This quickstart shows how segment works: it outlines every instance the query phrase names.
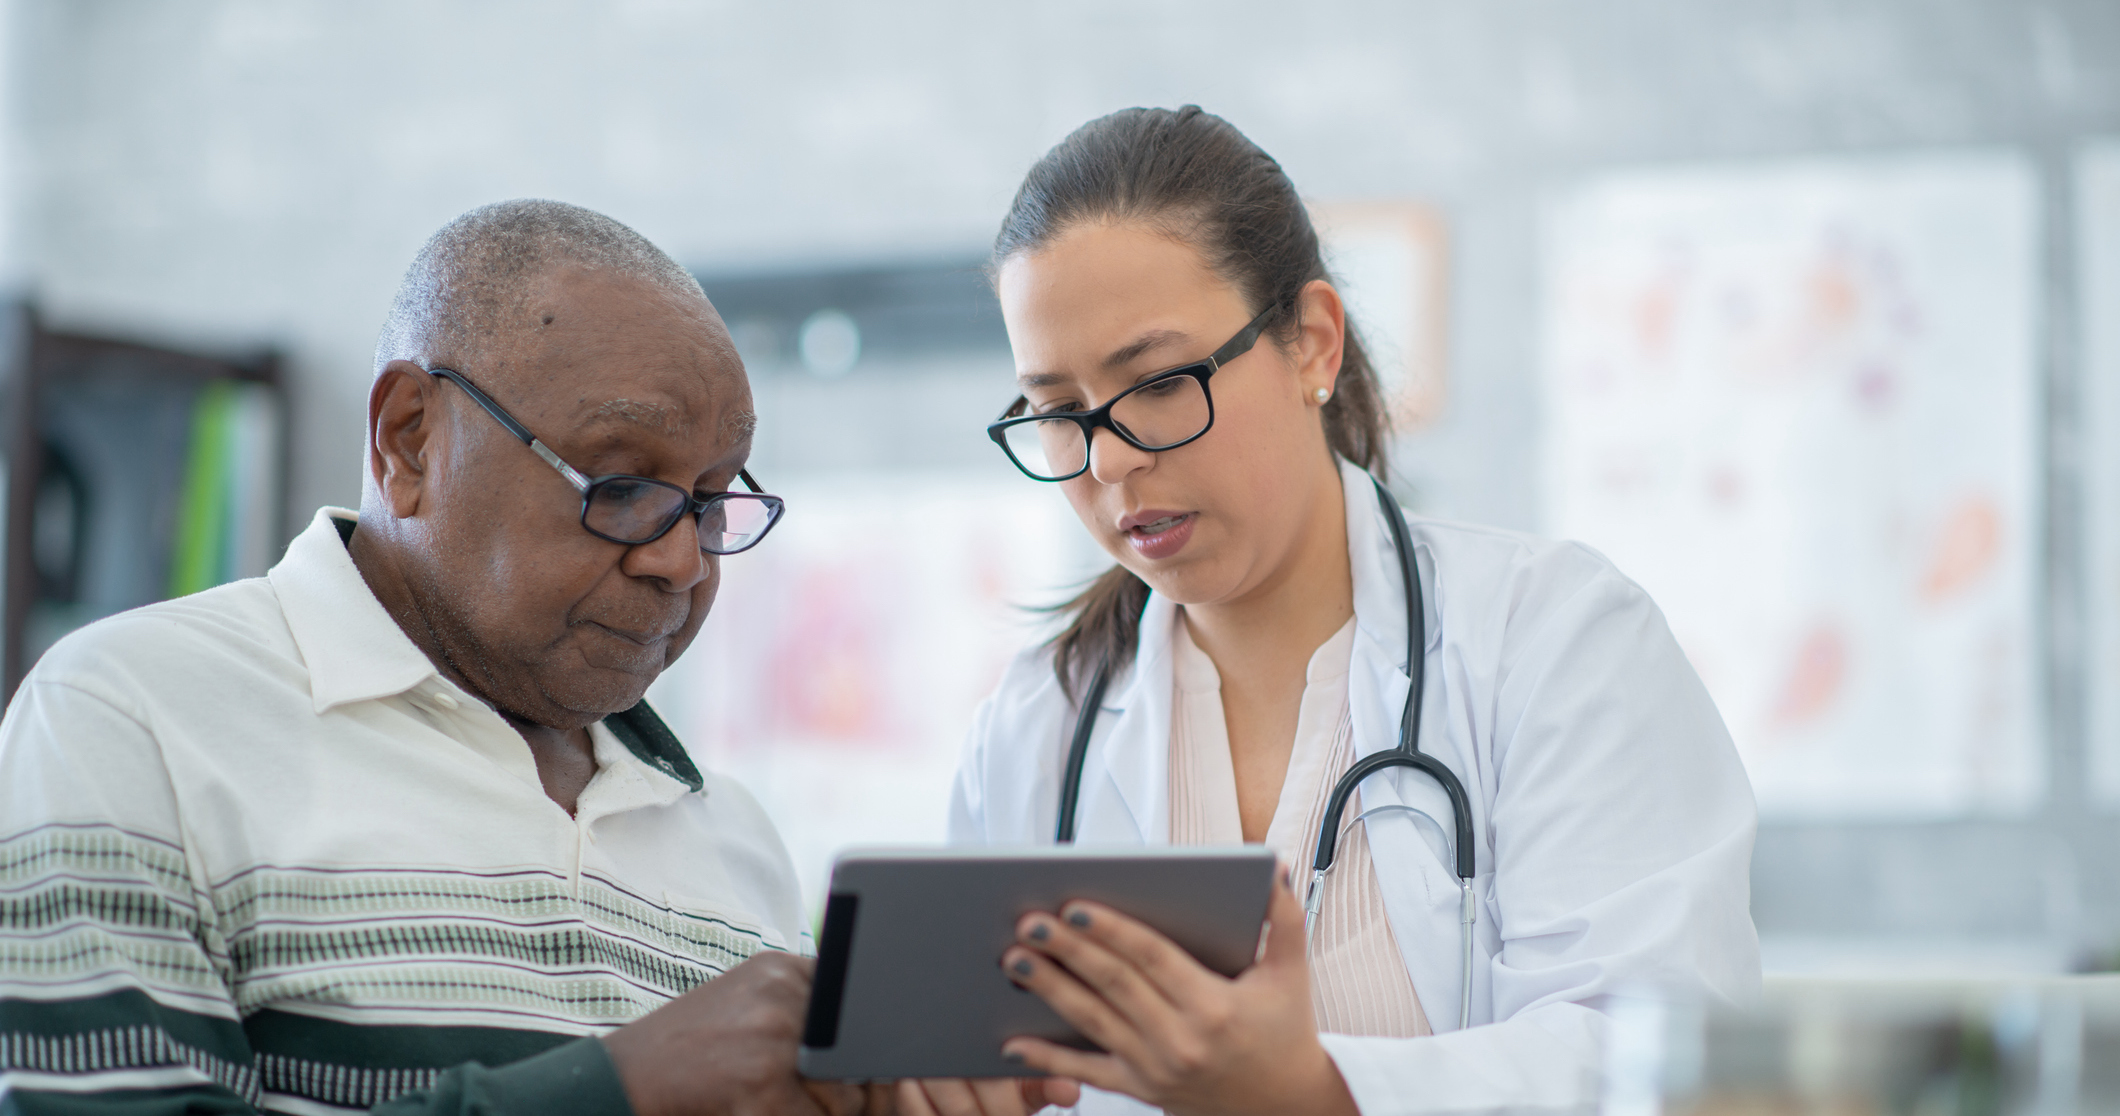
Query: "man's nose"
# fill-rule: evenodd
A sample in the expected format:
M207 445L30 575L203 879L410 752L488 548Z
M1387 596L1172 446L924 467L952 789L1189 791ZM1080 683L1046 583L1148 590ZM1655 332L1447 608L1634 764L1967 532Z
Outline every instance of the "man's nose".
M1149 467L1154 463L1155 455L1132 445L1109 429L1101 428L1092 431L1088 449L1090 475L1100 483L1115 484L1132 473Z
M664 534L651 542L635 545L629 548L621 563L621 569L629 576L659 580L669 592L687 592L708 576L708 559L699 546L698 523L696 516L687 513Z

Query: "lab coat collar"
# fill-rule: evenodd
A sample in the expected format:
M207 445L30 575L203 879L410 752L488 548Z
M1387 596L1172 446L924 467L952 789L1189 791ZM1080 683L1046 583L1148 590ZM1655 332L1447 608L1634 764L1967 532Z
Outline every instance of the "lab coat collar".
M1357 636L1350 672L1350 699L1356 755L1364 755L1398 746L1399 720L1395 712L1402 708L1410 683L1406 653L1408 614L1395 544L1370 474L1344 459L1340 463ZM1440 644L1440 625L1432 607L1426 619L1426 650ZM1414 542L1417 585L1421 579L1420 559L1425 548Z
M1398 716L1411 683L1403 667L1407 620L1395 547L1368 472L1342 459L1339 463L1346 517L1357 631L1349 679L1355 746L1358 756L1397 746ZM1123 679L1116 679L1104 702L1104 715L1112 720L1110 734L1101 741L1101 760L1143 841L1168 839L1168 764L1174 673L1171 646L1178 605L1152 591L1140 622L1135 664ZM1439 625L1431 614L1427 624L1430 647L1439 642Z
M1123 686L1115 686L1104 703L1105 715L1117 714L1101 751L1104 765L1144 841L1167 840L1169 828L1168 761L1174 676L1171 640L1177 615L1177 604L1151 591L1140 622L1135 662Z
M1436 820L1434 827L1418 826L1405 813L1385 813L1368 821L1368 841L1379 864L1392 864L1392 871L1378 871L1378 882L1410 976L1437 1033L1457 1030L1456 1007L1462 985L1454 935L1427 936L1433 928L1454 926L1460 899L1442 827L1450 816L1448 797L1430 779L1395 767L1363 781L1358 805L1363 811L1385 806L1409 806ZM1358 638L1350 663L1349 702L1356 755L1390 750L1399 744L1401 715L1411 684L1405 660L1408 615L1401 573L1388 522L1367 473L1341 462ZM1435 557L1416 529L1412 537L1417 588L1423 586L1425 621L1424 659L1440 649L1443 624L1434 584ZM1449 751L1442 697L1445 687L1431 661L1422 713L1423 746L1433 754ZM1452 754L1442 757L1466 778L1463 757ZM1480 985L1475 985L1475 1012L1481 1011Z

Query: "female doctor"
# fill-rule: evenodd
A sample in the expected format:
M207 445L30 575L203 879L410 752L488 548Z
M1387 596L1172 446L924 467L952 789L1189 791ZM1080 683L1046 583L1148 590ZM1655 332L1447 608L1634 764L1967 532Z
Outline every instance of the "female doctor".
M1066 607L1066 630L1017 658L977 717L955 789L951 831L960 844L1053 842L1069 799L1074 840L1108 844L1267 843L1293 873L1272 904L1263 959L1233 981L1206 970L1166 939L1110 909L1083 902L1025 917L1003 967L1108 1053L1016 1038L1004 1054L1061 1078L1025 1089L940 1081L902 1090L908 1111L996 1113L1080 1094L1083 1111L1457 1113L1594 1107L1611 997L1650 988L1741 1001L1761 979L1747 897L1755 802L1720 717L1650 598L1593 550L1499 530L1409 517L1379 497L1386 434L1378 384L1327 274L1306 210L1279 165L1224 120L1192 108L1119 112L1084 125L1031 168L996 240L995 273L1021 395L991 432L1025 474L1057 483L1115 566ZM1446 773L1399 761L1357 779L1316 890L1312 870L1333 787L1362 759L1409 746ZM1445 783L1455 779L1468 812L1460 824Z

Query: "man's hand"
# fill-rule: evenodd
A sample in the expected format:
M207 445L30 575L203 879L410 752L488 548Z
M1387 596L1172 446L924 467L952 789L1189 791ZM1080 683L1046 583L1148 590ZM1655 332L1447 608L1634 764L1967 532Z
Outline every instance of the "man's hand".
M804 1080L796 1074L797 1052L815 963L782 952L763 952L603 1039L636 1116L779 1116L783 1114L846 1116L853 1113L887 1111L890 1101L888 1086L862 1087Z

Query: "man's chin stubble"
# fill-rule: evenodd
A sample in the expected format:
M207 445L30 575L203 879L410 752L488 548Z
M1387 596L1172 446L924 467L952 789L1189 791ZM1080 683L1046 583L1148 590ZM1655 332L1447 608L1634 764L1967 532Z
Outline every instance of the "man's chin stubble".
M570 715L570 724L548 726L567 729L582 727L611 715L631 709L642 700L655 675L644 678L620 672L604 672L620 674L634 684L605 686L566 685L556 680L540 680L537 688L540 696L551 707Z

